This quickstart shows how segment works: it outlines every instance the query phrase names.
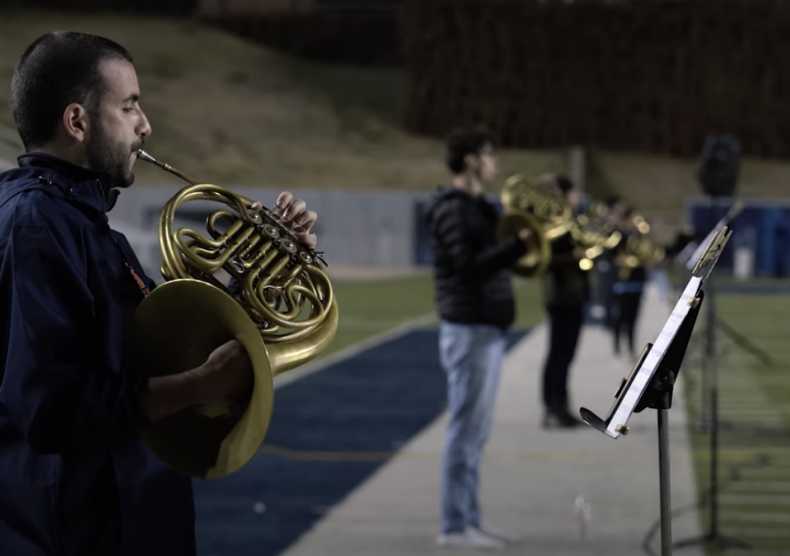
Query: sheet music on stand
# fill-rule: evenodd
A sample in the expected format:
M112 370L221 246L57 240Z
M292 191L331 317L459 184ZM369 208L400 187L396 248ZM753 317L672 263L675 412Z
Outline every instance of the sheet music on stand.
M714 267L731 234L726 225L713 235L701 256L696 260L691 277L653 345L645 348L640 359L631 372L630 376L622 381L615 395L615 401L609 412L607 418L603 420L586 408L581 408L582 417L592 427L615 439L627 432L627 424L637 405L689 312L693 306L705 281Z
M718 222L701 243L691 242L677 255L676 259L689 271L693 270L696 265L703 255L707 247L711 243L718 233L726 227L729 227L731 223L740 213L743 209L744 205L741 200L737 200L732 206L725 216Z

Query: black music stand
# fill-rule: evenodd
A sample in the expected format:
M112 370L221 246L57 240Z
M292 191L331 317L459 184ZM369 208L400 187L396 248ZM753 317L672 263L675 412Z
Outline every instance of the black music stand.
M675 385L704 298L703 283L714 267L730 235L724 226L712 239L694 269L692 276L655 342L647 344L628 378L623 379L615 395L615 401L605 421L584 407L580 408L581 417L588 425L613 438L628 434L627 422L631 415L649 408L657 410L658 432L661 544L661 555L668 556L672 554L670 470L668 420Z

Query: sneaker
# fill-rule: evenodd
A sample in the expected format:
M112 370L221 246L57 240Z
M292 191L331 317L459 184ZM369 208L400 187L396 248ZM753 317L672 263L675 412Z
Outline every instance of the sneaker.
M470 526L470 529L474 529L477 533L481 535L490 537L500 541L506 545L514 544L516 540L496 530L490 528L486 526L480 526L478 527Z
M442 534L437 538L437 545L445 547L468 548L501 549L505 548L506 543L475 528L470 527L462 532L457 532Z

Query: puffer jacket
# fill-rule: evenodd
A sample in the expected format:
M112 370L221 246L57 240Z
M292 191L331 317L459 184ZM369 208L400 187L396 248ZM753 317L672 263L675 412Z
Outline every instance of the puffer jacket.
M434 258L435 304L439 317L445 321L464 324L489 324L505 329L511 327L515 319L515 304L511 278L511 269L518 259L526 253L526 245L517 236L500 242L497 238L496 229L499 216L494 206L482 197L476 197L454 186L442 186L437 189L431 199L427 216L427 222L431 235Z

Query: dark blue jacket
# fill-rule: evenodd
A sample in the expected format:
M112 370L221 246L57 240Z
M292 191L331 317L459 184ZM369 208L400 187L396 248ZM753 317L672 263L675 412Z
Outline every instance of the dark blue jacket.
M0 176L0 556L188 556L194 554L194 508L191 479L165 467L141 441L138 432L147 425L138 410L143 381L120 368L125 327L144 294L127 264L152 288L125 237L109 228L106 212L115 198L103 189L100 175L45 156L27 154L19 158L19 167Z

